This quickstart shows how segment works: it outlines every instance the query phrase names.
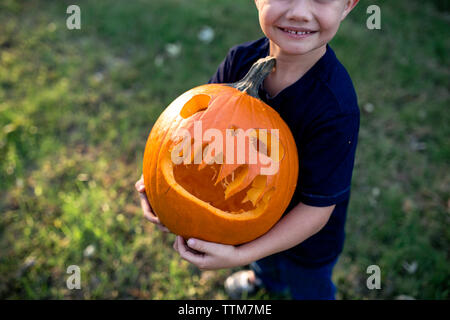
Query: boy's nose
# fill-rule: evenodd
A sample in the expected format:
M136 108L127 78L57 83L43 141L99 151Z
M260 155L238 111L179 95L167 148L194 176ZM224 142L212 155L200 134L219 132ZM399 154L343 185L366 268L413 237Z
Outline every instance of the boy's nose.
M290 4L288 10L286 14L286 18L289 20L296 21L308 22L308 21L312 20L311 1L312 0L293 0L295 1L290 1Z

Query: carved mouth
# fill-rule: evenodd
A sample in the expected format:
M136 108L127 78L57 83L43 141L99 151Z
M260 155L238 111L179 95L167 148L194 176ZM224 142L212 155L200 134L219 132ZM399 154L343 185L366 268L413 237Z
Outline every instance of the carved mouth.
M226 195L228 190L233 187L233 184L238 184L248 169L246 165L242 165L231 174L215 185L215 181L221 166L217 164L208 165L199 171L199 165L193 164L182 164L173 166L173 171L174 177L178 184L195 197L211 205L216 208L229 213L235 213L237 214L255 209L256 207L250 200L249 195L261 190L255 182L262 178L257 178L252 185L250 185L241 191L227 198ZM265 181L265 176L258 176L263 178Z

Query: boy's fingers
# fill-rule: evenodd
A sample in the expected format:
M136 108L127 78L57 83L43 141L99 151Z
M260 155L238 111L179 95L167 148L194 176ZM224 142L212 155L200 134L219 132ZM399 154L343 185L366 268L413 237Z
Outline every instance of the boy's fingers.
M145 191L145 187L143 179L138 180L135 184L135 187L137 191L142 193L143 192Z
M160 230L164 232L165 232L169 233L170 231L169 229L160 223L158 224L157 225L159 229Z
M140 203L144 213L144 217L154 223L160 223L158 218L154 215L150 205L145 194L141 193L142 194L139 194L140 199Z
M152 210L150 204L147 199L146 194L142 193L140 194L139 195L140 199L140 203L143 210L145 211L152 212Z
M192 250L204 253L213 253L220 249L220 248L217 244L205 241L198 239L190 238L187 242L187 248L194 249Z
M159 230L163 232L168 232L170 231L166 228L168 227L166 227L159 222L160 223L156 224Z
M176 237L175 240L173 244L173 246L174 250L178 252L177 239Z
M160 222L160 219L155 215L154 214L146 197L145 194L140 194L141 208L142 206L144 217L149 221L155 224L158 228L160 230L164 232L170 232L170 230Z
M160 223L159 218L155 216L148 212L144 212L144 218L151 222L155 224L159 224Z
M200 268L201 268L204 262L204 255L200 253L198 254L194 253L188 249L184 243L183 237L177 236L176 240L177 242L178 250L177 250L182 258L196 265Z
M141 174L141 178L135 183L135 187L138 192L140 192L139 196L140 198L140 203L143 210L143 214L145 218L156 225L160 231L167 232L171 232L168 228L161 224L160 220L159 219L153 212L149 202L148 201L145 191L145 187L143 177Z

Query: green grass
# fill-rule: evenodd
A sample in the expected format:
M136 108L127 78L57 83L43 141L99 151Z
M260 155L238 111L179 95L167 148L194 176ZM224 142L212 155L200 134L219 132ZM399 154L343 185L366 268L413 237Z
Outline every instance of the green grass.
M157 116L179 94L208 80L231 46L261 36L253 1L221 1L141 0L124 3L117 1L78 1L82 14L82 29L69 31L65 25L67 1L22 1L6 0L0 6L0 298L17 299L65 298L70 299L120 298L125 299L227 299L221 284L233 270L202 272L179 258L172 248L173 235L164 235L143 219L134 185L140 174L146 138ZM426 2L418 1L376 1L382 9L382 30L369 30L365 28L367 2L362 1L343 24L332 45L354 81L362 111L360 137L354 173L345 247L334 274L341 299L391 299L403 295L421 299L448 299L450 295L449 240L450 209L448 162L450 156L449 133L449 12L442 1ZM373 264L380 265L382 290L368 290L366 268ZM81 290L68 290L66 268L73 263L81 268ZM215 30L215 39L209 44L198 41L197 34L206 25ZM178 57L171 57L166 50L167 44L177 44L182 48ZM417 270L408 272L405 263L417 263ZM261 290L255 298L275 298ZM95 248L89 256L85 248Z

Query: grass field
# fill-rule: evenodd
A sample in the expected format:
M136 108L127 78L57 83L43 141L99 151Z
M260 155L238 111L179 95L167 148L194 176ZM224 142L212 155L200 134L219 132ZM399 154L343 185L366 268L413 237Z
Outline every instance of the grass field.
M254 1L198 0L75 1L81 7L81 30L67 30L65 9L74 1L26 1L2 0L0 8L0 299L227 299L221 284L233 270L201 271L181 260L172 248L174 235L164 235L143 219L134 185L140 175L145 142L152 125L164 108L181 93L208 80L232 45L261 37ZM450 12L444 1L362 1L341 26L331 45L353 78L361 110L361 125L348 218L345 248L333 275L340 299L450 299L450 209L449 140ZM382 14L382 30L368 30L366 9L369 4L379 4ZM81 290L67 290L67 267L76 264L81 268ZM368 265L378 265L381 270L381 290L369 290L366 285ZM198 34L203 28L213 28L215 37L209 42L199 41ZM261 290L255 298L262 299L276 298Z

